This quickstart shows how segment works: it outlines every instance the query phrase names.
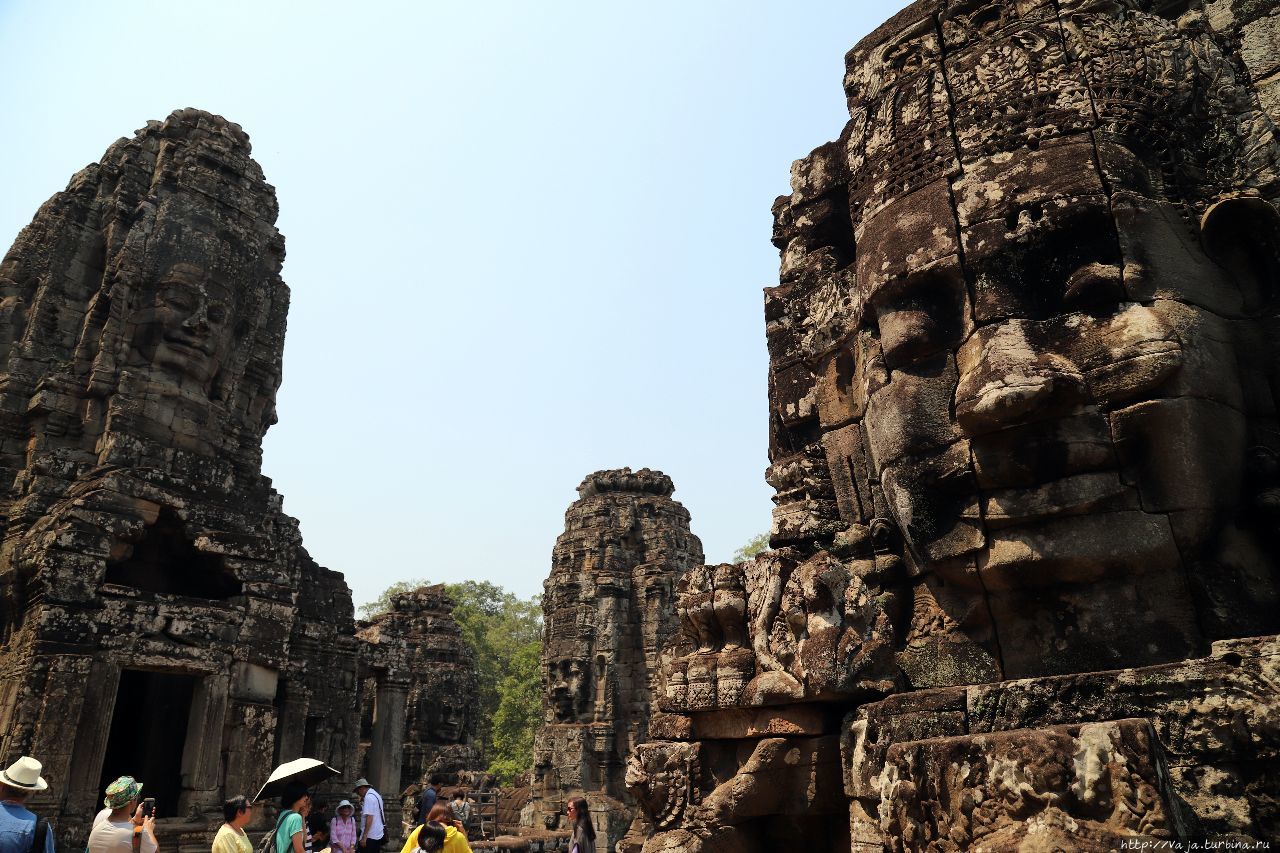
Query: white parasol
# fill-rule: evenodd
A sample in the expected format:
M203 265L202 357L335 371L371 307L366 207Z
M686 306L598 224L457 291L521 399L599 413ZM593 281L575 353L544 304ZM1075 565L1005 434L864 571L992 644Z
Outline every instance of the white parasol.
M291 783L300 783L309 786L341 774L318 759L308 758L299 758L281 765L274 770L254 799L255 802L282 795Z

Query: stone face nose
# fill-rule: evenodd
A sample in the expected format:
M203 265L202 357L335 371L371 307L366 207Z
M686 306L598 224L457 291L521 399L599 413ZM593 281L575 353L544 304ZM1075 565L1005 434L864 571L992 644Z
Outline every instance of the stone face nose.
M971 437L1063 413L1085 401L1088 396L1085 380L1080 370L1066 356L1046 352L1028 341L1025 321L1011 321L978 329L956 354L959 377L955 397L955 418L964 434Z

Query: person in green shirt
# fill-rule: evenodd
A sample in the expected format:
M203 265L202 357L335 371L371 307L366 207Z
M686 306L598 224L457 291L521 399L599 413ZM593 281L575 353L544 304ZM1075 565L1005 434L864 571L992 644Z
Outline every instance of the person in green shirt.
M275 836L275 853L304 853L304 819L309 811L311 799L308 789L302 784L289 785L281 799L282 806L288 805L286 811L278 818Z

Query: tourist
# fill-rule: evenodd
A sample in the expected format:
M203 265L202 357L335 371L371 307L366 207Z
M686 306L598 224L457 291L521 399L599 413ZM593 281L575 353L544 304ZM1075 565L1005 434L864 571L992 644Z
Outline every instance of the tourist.
M320 825L309 831L309 849L314 853L331 853L329 829L327 825Z
M225 801L223 805L224 824L219 828L212 845L212 853L253 853L253 846L245 832L244 828L252 818L251 806L245 795L238 795Z
M463 827L448 804L438 802L433 808L424 824L413 830L400 853L414 853L421 845L420 840L423 828L435 825L442 826L444 833L444 840L441 853L472 853Z
M317 799L313 799L310 812L306 819L308 831L313 834L318 830L323 828L327 835L330 818L327 801Z
M48 789L47 781L41 777L42 763L33 758L24 755L0 773L0 853L54 853L53 835L47 820L40 818L24 806L31 793Z
M440 824L428 822L418 828L415 832L417 849L429 853L443 853L447 835L445 827Z
M385 814L381 795L370 785L367 779L361 778L355 784L356 793L361 798L362 830L358 844L365 853L379 853L385 840Z
M416 824L423 824L427 821L427 817L437 801L441 787L443 783L443 779L439 774L431 775L429 782L423 789L418 799L416 809Z
M349 800L343 799L337 807L337 814L330 820L330 844L335 853L354 853L357 839L357 828L354 816L354 806Z
M463 827L465 833L471 825L472 807L470 800L467 798L465 790L459 789L456 793L453 800L449 804L454 814Z
M304 831L304 822L310 808L310 793L305 785L296 782L290 784L281 798L281 805L286 808L277 819L274 842L275 853L304 853L308 839Z
M156 816L153 809L151 813L144 815L144 808L138 801L143 785L130 776L121 776L105 789L104 805L111 810L104 818L96 822L90 833L86 849L88 853L133 853L136 835L138 853L155 853L158 847L154 832Z
M566 810L568 819L572 830L570 853L594 853L596 848L594 828L591 819L587 801L581 797L576 797L569 800Z

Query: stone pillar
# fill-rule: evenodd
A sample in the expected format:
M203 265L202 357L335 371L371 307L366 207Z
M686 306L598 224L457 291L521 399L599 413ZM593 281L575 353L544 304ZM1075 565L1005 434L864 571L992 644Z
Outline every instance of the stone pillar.
M369 753L369 775L371 783L385 797L398 798L406 715L405 710L409 687L407 682L388 679L379 679L376 692L372 741Z
M220 774L222 743L221 735L227 716L230 678L222 673L203 678L197 686L192 701L182 759L182 775L183 797L179 805L180 814L185 815L197 810L217 817L223 799Z

